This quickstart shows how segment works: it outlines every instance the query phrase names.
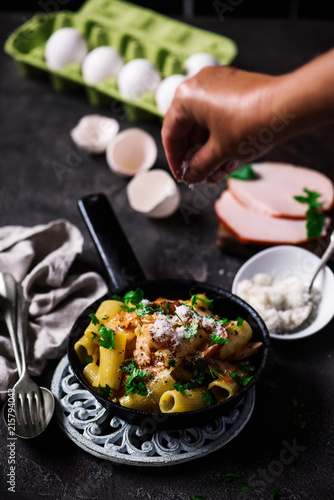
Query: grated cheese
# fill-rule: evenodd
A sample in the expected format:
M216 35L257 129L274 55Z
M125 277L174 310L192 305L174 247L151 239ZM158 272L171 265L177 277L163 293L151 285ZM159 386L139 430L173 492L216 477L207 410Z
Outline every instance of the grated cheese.
M315 309L320 297L319 292L314 291L310 294L303 282L296 277L290 277L280 281L274 279L268 274L262 273L258 273L251 279L244 280L237 284L236 294L251 305L259 314L266 324L269 331L273 333L283 333L292 331L302 324L309 316L311 311Z

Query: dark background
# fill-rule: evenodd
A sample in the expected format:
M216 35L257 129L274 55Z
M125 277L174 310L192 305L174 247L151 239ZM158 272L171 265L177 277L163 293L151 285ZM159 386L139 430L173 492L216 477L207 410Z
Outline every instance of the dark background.
M223 16L227 18L268 18L297 19L329 20L334 19L332 2L315 2L313 0L214 0L209 2L202 0L180 0L176 2L149 0L134 0L133 3L152 9L167 15L182 16L189 18L199 16ZM51 12L65 9L75 11L85 2L81 0L6 0L0 3L0 11L13 11L18 10Z

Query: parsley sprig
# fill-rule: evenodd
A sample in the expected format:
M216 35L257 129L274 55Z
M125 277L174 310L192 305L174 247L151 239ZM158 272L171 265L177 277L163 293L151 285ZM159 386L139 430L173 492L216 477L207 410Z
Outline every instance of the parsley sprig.
M198 330L198 323L192 322L189 326L185 327L185 332L183 336L185 339L189 339L197 334Z
M121 369L126 372L130 374L130 375L125 384L126 388L127 386L126 396L133 392L136 394L139 394L143 396L148 396L148 390L146 384L142 381L147 377L148 373L146 370L142 370L136 367L134 360L132 358L131 363L124 363L121 365Z
M102 387L100 384L98 387L99 392L102 397L108 398L112 395L112 391L109 385L107 383L105 387Z
M306 188L302 189L306 195L306 196L299 195L294 197L295 200L301 203L307 204L308 208L306 212L306 223L307 235L308 239L314 238L318 236L322 233L325 218L323 213L321 212L322 204L318 201L317 201L320 196L320 194L315 191L311 191Z
M212 389L209 389L205 391L203 397L203 401L209 406L210 406L217 403L217 400L214 394L213 393Z
M214 344L225 344L229 341L227 340L229 339L223 338L219 336L214 333L212 333L211 338L211 343Z
M251 375L248 377L244 378L240 376L234 371L230 373L229 372L229 376L233 378L239 385L245 386L251 381L254 376L255 375Z
M257 178L257 175L250 164L247 164L243 166L238 168L233 172L224 178L225 181L229 178L234 178L240 180L245 180L243 181L251 180Z
M99 325L98 329L100 333L100 339L98 339L98 343L103 347L109 349L115 349L114 334L115 332L110 328L105 327L104 325Z
M120 301L126 303L124 304L130 303L133 305L138 305L144 298L144 294L143 290L138 287L137 286L136 290L132 290L128 292L122 297L114 294L112 297L112 299Z
M88 317L92 318L91 319L91 321L95 326L99 324L100 322L96 315L94 313L90 313L89 315L88 313Z
M145 304L139 303L136 307L136 314L141 317L145 316L146 315L152 315L157 312L165 313L164 312L164 310L161 305L158 306L157 304L153 303L149 304Z
M205 365L202 359L198 358L195 362L186 364L184 367L186 371L188 371L191 375L191 381L183 383L179 381L173 384L174 388L182 394L185 395L190 395L185 392L187 389L191 389L196 388L203 385L205 377Z

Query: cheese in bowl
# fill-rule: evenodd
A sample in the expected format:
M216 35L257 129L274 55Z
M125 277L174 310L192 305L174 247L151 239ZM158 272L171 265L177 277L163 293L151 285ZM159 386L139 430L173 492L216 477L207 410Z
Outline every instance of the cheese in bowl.
M223 317L215 314L213 301L204 294L193 295L187 300L171 300L160 297L153 301L145 299L143 291L139 287L121 297L117 296L102 302L95 313L90 314L91 321L81 338L75 343L74 348L82 367L83 376L89 385L101 396L124 407L151 412L169 413L184 412L207 407L223 401L237 393L250 382L255 373L255 367L249 359L261 346L262 342L252 342L252 329L245 319Z

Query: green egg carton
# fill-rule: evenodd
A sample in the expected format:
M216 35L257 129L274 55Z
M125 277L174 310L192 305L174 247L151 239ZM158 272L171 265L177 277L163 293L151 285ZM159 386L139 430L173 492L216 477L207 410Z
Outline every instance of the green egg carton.
M95 85L88 85L83 81L80 64L76 63L69 64L61 70L55 71L47 67L44 56L46 42L53 32L64 27L75 27L85 38L91 50L99 46L108 45L118 50L126 62L139 57L146 58L154 64L163 78L176 73L183 73L183 62L191 55L198 52L209 52L223 65L229 65L237 53L237 46L230 38L197 28L142 7L120 0L88 0L77 13L65 11L48 14L38 14L15 30L6 41L5 51L17 61L20 72L25 76L41 76L47 74L55 91L64 92L84 87L89 103L95 107L108 105L115 106L122 102L128 117L132 121L163 116L156 107L154 93L148 92L133 100L122 97L118 90L116 77L110 77Z

